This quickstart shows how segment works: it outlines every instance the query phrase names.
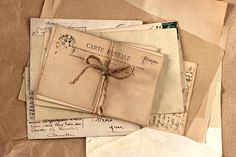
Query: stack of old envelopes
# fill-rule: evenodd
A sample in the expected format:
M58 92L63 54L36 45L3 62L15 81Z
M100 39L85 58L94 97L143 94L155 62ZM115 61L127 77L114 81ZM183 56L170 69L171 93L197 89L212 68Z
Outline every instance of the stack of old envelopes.
M203 145L193 142L189 138L199 142L206 142L211 144L212 137L216 137L209 128L220 128L213 131L221 131L220 114L221 61L223 57L224 39L222 35L226 36L227 28L222 32L224 18L227 4L223 2L212 2L207 5L202 6L200 1L196 2L189 2L188 7L184 4L172 5L162 1L150 2L145 2L147 7L143 7L141 2L127 1L120 1L82 2L75 0L67 2L46 0L42 13L42 18L31 18L30 23L30 57L28 65L25 69L24 78L19 96L19 99L26 101L27 107L27 127L29 139L73 138L80 137L88 137L86 143L86 150L87 156L123 156L127 155L142 156L146 155L153 156L153 153L163 154L164 149L168 156L181 155L180 151L186 149L196 151L196 157L201 153L213 153ZM190 9L193 5L199 14L193 15ZM115 7L121 9L119 13L112 14ZM159 17L169 20L164 22ZM92 6L98 6L94 11ZM96 10L105 10L102 13ZM142 153L141 146L145 150ZM201 16L205 14L210 17Z

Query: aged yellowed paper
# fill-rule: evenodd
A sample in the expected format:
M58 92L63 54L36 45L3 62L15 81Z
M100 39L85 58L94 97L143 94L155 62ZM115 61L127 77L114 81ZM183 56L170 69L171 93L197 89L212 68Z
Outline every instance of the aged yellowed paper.
M155 46L150 39L150 41L149 45L151 45L160 51L160 49L164 49L163 48L168 51L171 51L171 53L178 55L179 52L180 56L181 57L175 57L175 55L170 55L173 57L170 59L175 60L174 63L170 63L172 64L171 67L176 67L180 66L182 70L183 65L182 60L182 53L181 51L177 49L177 45L176 45L177 41L177 37L176 33L169 31L173 34L165 35L168 34L168 30L164 33L166 31L161 31L158 33L157 31L156 36L158 39L161 35L161 38L164 38L160 40L159 39L154 41L158 42ZM161 23L158 23L150 24L139 26L128 27L104 30L98 30L101 32L110 32L134 30L149 30L150 28L153 29L165 29L173 27L177 27L176 24L176 22L165 22ZM161 110L157 112L179 112L181 111L177 109L179 108L170 109L166 105L167 110L165 111L160 109L161 107L158 108ZM183 109L182 109L184 112L184 104L182 103L177 105L175 104L171 104L173 107L178 106L183 106ZM176 46L174 46L176 49L172 49L168 48L168 45L175 45ZM44 106L51 106L52 108L52 105L43 103L39 103ZM181 96L182 94L183 87L180 87L179 92ZM70 116L69 111L68 114L64 114L64 118L67 117L69 118ZM61 108L65 109L64 105L63 107L56 105L54 105L54 107ZM180 81L176 84L181 85L181 81ZM44 117L39 116L35 116L39 118L39 119ZM168 44L163 44L164 42L165 41L168 42ZM157 107L161 104L156 104L155 108L156 107ZM169 40L169 38L174 38L173 40ZM37 102L38 100L36 100L36 105L37 104L40 104L38 103ZM157 44L161 45L157 47ZM180 76L182 72L180 72L179 76ZM57 111L59 112L63 112L63 110L61 111ZM178 58L179 60L180 63L178 63ZM166 97L168 94L169 93L166 93ZM176 42L172 42L172 41L176 41ZM153 111L154 113L157 111ZM126 41L129 42L129 40ZM165 40L163 41L161 41L161 40ZM43 109L43 107L40 108ZM47 108L44 109L47 110ZM72 110L74 109L72 108L71 108ZM43 114L44 116L45 116L45 114ZM50 116L48 117L53 117L51 116Z

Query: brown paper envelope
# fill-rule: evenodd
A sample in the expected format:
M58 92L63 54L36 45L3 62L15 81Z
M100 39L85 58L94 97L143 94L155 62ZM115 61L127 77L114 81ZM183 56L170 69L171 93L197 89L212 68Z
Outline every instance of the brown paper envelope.
M194 62L198 64L198 70L194 87L193 94L191 102L187 125L187 130L196 115L204 97L208 90L219 65L223 57L223 50L217 46L206 41L194 35L184 31L181 31L182 43L184 56L184 60ZM54 14L49 16L56 18L73 18L96 19L140 19L146 22L152 22L161 21L162 19L156 16L151 15L123 0L102 0L98 1L94 0L83 0L85 1L76 0L64 1L62 0L61 3L56 10ZM44 13L43 16L47 16L47 13Z

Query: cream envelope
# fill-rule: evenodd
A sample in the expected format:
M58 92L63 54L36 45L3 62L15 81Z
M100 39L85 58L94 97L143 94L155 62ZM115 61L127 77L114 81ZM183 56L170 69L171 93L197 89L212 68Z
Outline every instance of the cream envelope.
M128 157L126 156L133 157L142 157L146 156L151 157L174 157L178 156L183 157L221 157L221 155L216 153L213 149L208 146L204 144L200 144L185 137L180 135L159 131L149 128L144 128L131 134L116 140L109 142L102 146L96 148L86 153L86 157Z

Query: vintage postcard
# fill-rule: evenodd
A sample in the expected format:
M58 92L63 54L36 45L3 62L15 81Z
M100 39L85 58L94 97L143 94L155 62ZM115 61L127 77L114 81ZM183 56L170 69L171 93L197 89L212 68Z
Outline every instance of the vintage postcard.
M96 107L93 103L96 102L98 92L102 92L99 86L105 84L108 92L100 94L105 96L104 104L103 115L112 117L128 121L142 125L147 125L155 98L159 92L159 80L164 72L165 68L165 59L164 55L147 53L139 49L101 38L78 31L63 27L57 25L47 56L42 72L37 91L36 98L39 99L43 96L71 104L75 107L88 111L93 112ZM105 67L112 70L104 71L109 73L109 85L101 81L101 73L104 68L104 63L106 63L109 58L110 63L110 67ZM59 92L64 89L67 92ZM93 68L87 70L88 66ZM133 91L137 91L134 95ZM80 79L77 77L81 75Z

